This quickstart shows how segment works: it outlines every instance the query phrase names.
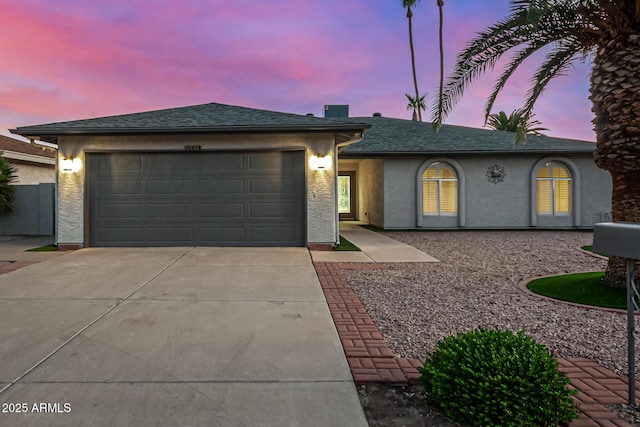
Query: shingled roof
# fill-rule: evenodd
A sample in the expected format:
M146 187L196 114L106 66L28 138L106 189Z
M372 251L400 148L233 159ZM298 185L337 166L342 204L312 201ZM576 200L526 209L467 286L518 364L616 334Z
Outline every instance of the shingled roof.
M369 125L343 120L337 120L234 106L216 103L199 105L80 120L19 127L9 131L25 136L38 137L47 141L53 141L60 135L81 134L124 134L149 133L238 132L308 131L362 132Z
M450 125L443 125L439 132L435 133L431 123L373 116L349 118L348 120L372 125L359 143L348 146L341 153L341 157L363 157L379 155L402 155L413 154L417 155L464 154L566 153L592 153L596 144L592 142L532 135L528 135L526 144L515 145L515 133Z
M0 136L0 151L20 153L49 158L56 158L55 150L21 141L1 135Z

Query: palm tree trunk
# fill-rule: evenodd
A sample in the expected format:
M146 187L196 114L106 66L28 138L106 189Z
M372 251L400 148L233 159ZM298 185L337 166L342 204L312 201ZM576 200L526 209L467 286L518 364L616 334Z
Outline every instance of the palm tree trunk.
M415 60L415 56L413 40L412 29L412 18L413 14L409 5L407 9L408 26L409 32L409 37L411 57L412 68L413 78L415 93L415 99L417 100L420 98L418 88L416 71ZM422 121L422 116L420 108L418 108L418 117L419 121Z
M612 172L613 185L612 204L612 217L613 221L628 221L640 223L640 170L628 173L620 173ZM626 264L624 259L619 257L611 257L609 261L605 275L605 282L611 286L616 287L622 287L626 286ZM639 263L636 263L636 269L635 276L636 280L640 280L640 272L638 269Z
M443 99L444 75L444 59L443 36L443 12L444 0L438 0L437 3L439 10L439 43L440 67L439 88L438 111L438 117L442 116L443 103Z
M594 122L597 140L594 156L597 165L611 173L613 185L612 200L612 221L627 221L640 223L640 90L631 90L631 88L640 88L640 35L633 34L620 36L607 45L600 48L594 59L590 89L595 117ZM612 256L608 263L605 280L610 286L624 286L626 282L624 260Z

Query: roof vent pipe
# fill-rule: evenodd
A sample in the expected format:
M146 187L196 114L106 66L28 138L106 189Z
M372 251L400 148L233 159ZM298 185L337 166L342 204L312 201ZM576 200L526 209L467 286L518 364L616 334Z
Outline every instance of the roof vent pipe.
M382 117L382 114L379 112L374 112L373 115L373 117Z
M314 117L314 114L312 113L307 113L306 116L313 117Z

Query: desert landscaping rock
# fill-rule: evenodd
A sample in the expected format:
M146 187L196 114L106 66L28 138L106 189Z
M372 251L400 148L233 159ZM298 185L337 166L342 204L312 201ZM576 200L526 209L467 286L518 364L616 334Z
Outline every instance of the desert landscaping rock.
M592 243L592 233L579 231L427 231L422 232L384 232L388 236L413 246L439 259L441 263L388 264L388 268L375 270L346 270L344 274L381 332L390 348L400 357L424 358L426 353L434 350L437 342L446 336L483 326L522 330L547 347L558 357L586 357L624 376L626 372L626 314L580 307L542 299L518 289L518 283L527 278L585 271L603 271L606 267L606 261L581 252L578 248Z

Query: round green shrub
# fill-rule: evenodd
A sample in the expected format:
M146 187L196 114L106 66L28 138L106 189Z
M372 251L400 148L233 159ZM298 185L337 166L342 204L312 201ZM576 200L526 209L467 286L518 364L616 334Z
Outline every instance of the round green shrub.
M567 388L569 381L565 374L558 370L558 363L546 347L536 342L521 331L516 333L506 330L480 328L469 332L447 337L438 343L435 351L427 357L424 367L419 369L428 399L439 408L442 413L458 422L475 426L554 426L566 424L578 416L572 397L577 392Z

